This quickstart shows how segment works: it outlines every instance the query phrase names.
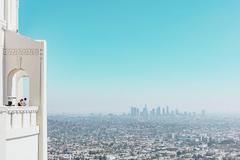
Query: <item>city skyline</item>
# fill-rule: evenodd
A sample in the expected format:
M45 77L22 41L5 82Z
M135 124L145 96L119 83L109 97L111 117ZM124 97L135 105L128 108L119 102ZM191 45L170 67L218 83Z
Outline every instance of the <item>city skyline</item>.
M67 1L43 0L39 1L25 0L0 0L0 76L0 127L0 160L184 160L215 160L219 159L226 160L240 159L240 60L240 23L239 0L204 0L200 1L184 0L180 1L138 0L123 0L119 1L107 0L100 0L85 1L81 0Z
M202 109L200 112L196 112L187 110L180 111L178 108L169 107L167 104L167 106L163 106L151 107L149 108L146 103L144 106L145 107L132 107L130 108L130 112L128 114L133 117L149 117L149 116L153 118L165 116L204 116L206 115L206 111Z

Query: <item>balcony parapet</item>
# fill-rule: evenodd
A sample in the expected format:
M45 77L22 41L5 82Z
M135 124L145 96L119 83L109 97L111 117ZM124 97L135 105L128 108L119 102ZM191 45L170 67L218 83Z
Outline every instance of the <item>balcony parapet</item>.
M38 107L36 106L25 106L21 107L17 106L8 106L4 107L0 107L0 117L1 115L6 117L6 126L7 130L13 129L28 128L32 128L37 126L37 117Z

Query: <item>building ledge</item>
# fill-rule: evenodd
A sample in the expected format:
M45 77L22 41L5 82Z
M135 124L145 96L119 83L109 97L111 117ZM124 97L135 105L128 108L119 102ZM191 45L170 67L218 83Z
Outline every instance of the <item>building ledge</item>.
M0 114L2 113L6 113L10 114L15 113L37 113L38 111L38 107L36 106L21 106L23 107L15 106L7 106L3 107L0 107Z
M7 130L6 139L7 140L19 139L22 138L30 136L38 135L39 133L39 126L34 126L36 127L27 128L11 129Z

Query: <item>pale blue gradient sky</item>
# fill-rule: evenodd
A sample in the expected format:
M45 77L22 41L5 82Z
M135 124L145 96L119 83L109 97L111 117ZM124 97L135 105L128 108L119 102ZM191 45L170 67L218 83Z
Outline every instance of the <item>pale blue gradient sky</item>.
M223 112L240 112L240 0L234 0L180 0L71 0L20 0L20 32L36 39L46 39L48 43L48 104L49 112L87 113L92 112L122 112L127 111L131 105L142 106L146 104L153 106L159 105L163 106L168 105L184 110L198 111L204 109L210 112L214 111Z

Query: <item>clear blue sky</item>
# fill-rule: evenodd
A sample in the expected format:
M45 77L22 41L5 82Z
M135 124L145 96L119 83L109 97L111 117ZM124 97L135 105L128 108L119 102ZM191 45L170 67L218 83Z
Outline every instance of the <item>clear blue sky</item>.
M204 109L210 112L217 111L240 112L240 0L234 0L148 0L20 0L20 32L36 39L46 39L48 44L48 104L49 112L87 113L92 112L127 112L130 106L142 106L146 104L152 107L158 105L162 106L169 105L173 107L177 107L181 110L197 111Z

